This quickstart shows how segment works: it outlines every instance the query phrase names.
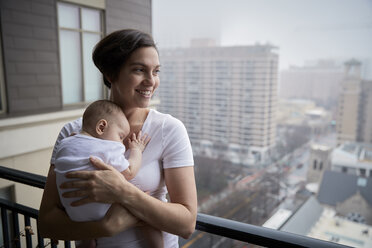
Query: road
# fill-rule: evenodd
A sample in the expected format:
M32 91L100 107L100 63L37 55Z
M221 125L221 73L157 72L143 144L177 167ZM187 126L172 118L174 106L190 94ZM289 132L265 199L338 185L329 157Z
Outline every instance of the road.
M207 214L251 224L260 225L265 221L269 214L278 204L278 199L271 193L278 189L278 184L277 180L273 180L272 174L263 176L257 180L262 182L256 182L252 188L249 184L245 189L240 189L232 193L221 202L217 204L214 208L210 209ZM247 244L242 242L198 231L195 231L191 238L187 240L180 239L180 247L184 248L221 247L247 247Z

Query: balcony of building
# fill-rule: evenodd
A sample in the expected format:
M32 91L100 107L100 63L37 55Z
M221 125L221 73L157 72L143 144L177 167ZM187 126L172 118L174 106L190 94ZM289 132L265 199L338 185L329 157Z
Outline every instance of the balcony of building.
M237 240L261 247L313 247L336 248L344 248L349 247L343 245L277 230L249 224L209 215L198 213L196 225L195 229L204 232L231 239ZM38 210L34 208L20 204L16 202L0 198L3 243L1 247L45 247L49 246L57 248L57 244L48 239L44 239L39 233L37 226ZM0 166L0 176L2 180L38 188L43 189L46 181L46 177L28 172ZM59 244L65 247L72 247L72 241L60 241Z

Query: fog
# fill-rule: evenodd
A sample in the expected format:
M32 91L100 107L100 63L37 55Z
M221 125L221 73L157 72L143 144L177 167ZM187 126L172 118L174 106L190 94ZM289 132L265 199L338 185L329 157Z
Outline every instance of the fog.
M180 47L187 47L193 38L210 38L216 40L217 44L224 46L264 44L268 43L278 47L280 59L279 68L285 69L292 65L302 66L307 60L328 59L335 59L341 61L353 58L360 60L369 68L364 77L372 78L370 68L372 64L372 0L233 0L229 1L215 0L153 0L153 34L159 48Z

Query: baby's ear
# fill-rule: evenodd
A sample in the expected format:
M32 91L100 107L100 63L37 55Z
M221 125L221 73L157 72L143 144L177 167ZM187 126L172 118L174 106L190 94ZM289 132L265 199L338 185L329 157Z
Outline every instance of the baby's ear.
M108 122L104 119L102 119L98 121L96 125L96 131L98 135L102 135L107 127L108 126Z

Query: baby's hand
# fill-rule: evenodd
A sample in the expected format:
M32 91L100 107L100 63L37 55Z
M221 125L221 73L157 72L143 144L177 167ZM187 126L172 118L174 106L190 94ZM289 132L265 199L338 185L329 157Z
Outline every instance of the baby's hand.
M142 153L149 142L151 138L146 134L142 135L142 133L140 130L137 136L135 133L133 133L131 138L128 139L129 147L129 149L137 149L141 150Z

